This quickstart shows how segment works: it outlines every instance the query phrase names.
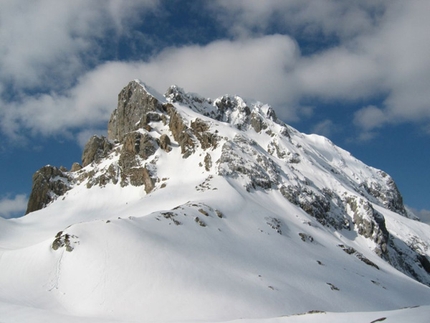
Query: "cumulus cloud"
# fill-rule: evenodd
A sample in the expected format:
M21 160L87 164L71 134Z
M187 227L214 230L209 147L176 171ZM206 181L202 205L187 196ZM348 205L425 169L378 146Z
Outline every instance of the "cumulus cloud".
M295 80L301 96L308 96L326 100L368 100L377 96L386 98L381 106L370 109L366 106L355 117L356 124L363 127L363 131L367 132L389 123L430 121L430 105L428 101L428 89L430 85L430 33L430 21L427 16L430 9L430 2L422 0L400 1L344 1L323 0L319 1L305 0L271 0L267 1L249 0L232 1L218 0L212 6L213 10L218 10L218 18L232 34L248 36L269 31L273 25L283 26L286 33L290 33L302 38L314 40L322 36L324 40L318 51L312 55L299 59L295 68ZM377 122L369 119L377 114Z
M379 66L378 71L381 75L381 84L384 90L388 92L386 99L380 107L364 108L356 114L356 117L369 121L371 117L376 117L376 121L358 123L366 129L375 128L388 124L393 124L403 122L421 122L430 120L430 105L428 101L428 89L430 85L430 63L428 59L430 52L430 36L426 31L430 26L430 22L424 13L430 9L430 3L423 1L412 1L410 2L398 2L389 9L384 23L374 36L361 39L362 46L368 49L368 57L373 57Z
M162 92L171 84L177 84L189 91L212 97L228 93L257 99L275 106L280 117L287 121L297 120L311 110L300 107L300 101L308 98L326 101L365 102L376 97L385 97L381 106L366 105L356 113L351 112L354 124L363 130L362 137L370 139L377 129L389 123L430 121L430 107L427 100L430 83L430 21L425 17L430 8L430 2L421 0L401 1L364 0L358 1L260 0L212 1L208 4L217 20L235 37L227 40L217 40L204 45L190 45L166 48L144 61L112 62L99 62L100 47L98 40L110 34L127 32L143 11L156 9L163 2L156 0L111 0L102 3L80 0L59 3L53 0L19 0L2 5L1 15L0 42L7 45L0 48L0 94L0 128L11 137L18 138L22 127L32 130L34 134L68 133L72 130L83 127L98 129L105 124L116 104L117 93L132 79L140 78ZM301 53L297 40L286 34L265 35L275 26L295 37L322 37L328 42L312 55ZM23 90L38 87L45 88L38 94ZM320 131L328 131L328 122L317 125ZM22 90L13 91L13 101L8 90L15 86Z
M345 47L337 47L308 57L303 57L296 67L295 76L303 95L307 95L324 99L351 101L373 96L381 91L381 82L383 77L379 70L377 62L370 57L355 52Z
M384 13L387 3L381 0L338 1L328 0L268 0L264 1L256 0L216 0L210 2L209 7L217 14L217 18L233 35L242 36L269 31L274 23L283 28L289 33L299 33L303 36L332 37L347 38L370 31L379 21L379 17Z
M295 63L298 53L296 44L289 36L274 35L240 41L216 41L205 46L169 47L148 61L130 62L109 62L102 64L78 78L76 85L68 90L61 93L54 92L37 96L23 96L20 101L2 102L1 119L1 128L12 137L18 136L22 125L38 134L49 135L55 133L64 133L74 128L83 127L98 127L106 122L115 107L119 91L132 79L140 78L162 93L172 84L176 84L192 92L196 92L209 97L215 97L225 94L237 94L245 97L254 98L277 105L293 102L295 97L294 84L285 76ZM295 118L297 111L292 108L281 113L283 117ZM228 93L234 88L237 93Z
M148 64L143 65L143 71L153 75L154 86L165 89L167 79L183 87L189 91L197 92L205 96L215 97L227 93L240 95L245 97L254 98L277 105L282 103L291 101L295 96L295 85L286 76L295 65L299 55L297 45L289 36L271 35L257 38L234 41L226 40L213 42L205 46L192 46L180 48L173 48L166 50ZM159 74L158 81L154 78ZM163 81L162 75L167 75ZM230 92L234 89L235 93Z
M98 78L97 70L80 78L77 85L61 94L57 93L44 94L37 96L25 96L18 101L8 102L2 102L1 116L2 116L0 123L3 131L7 133L10 137L15 138L25 129L31 130L34 135L39 134L46 135L59 134L67 134L71 129L84 126L84 127L96 125L100 122L106 119L115 106L116 93L120 87L121 79L109 80Z
M358 126L367 131L381 126L390 118L383 111L375 106L371 105L358 110L354 115L354 123Z
M116 34L124 31L126 26L137 17L137 13L141 13L145 9L155 9L158 0L118 0L96 1L77 0L69 1L41 0L17 0L15 1L5 1L1 3L0 18L1 25L0 32L0 68L2 72L0 78L1 82L7 82L10 87L22 89L27 87L32 88L52 89L59 85L69 85L73 83L75 78L85 69L86 62L94 60L95 54L101 50L97 45L97 40L109 35L113 38Z
M330 137L333 133L337 132L337 127L333 122L332 120L326 119L322 121L313 126L312 131L312 132L326 137Z
M11 198L8 196L4 197L0 199L0 216L4 218L8 218L19 215L23 215L26 209L27 205L27 196L23 194L19 194Z

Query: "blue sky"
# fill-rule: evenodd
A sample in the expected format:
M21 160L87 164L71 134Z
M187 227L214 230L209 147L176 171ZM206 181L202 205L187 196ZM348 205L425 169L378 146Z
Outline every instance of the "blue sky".
M45 164L70 167L73 162L80 161L83 145L92 134L105 134L110 114L116 106L117 94L132 79L139 78L162 93L173 83L188 91L214 98L224 94L234 94L268 103L275 108L279 117L302 132L322 134L366 163L389 173L396 181L407 205L424 219L430 215L430 150L428 146L430 135L430 21L428 17L430 2L423 0L264 0L214 0L208 1L164 0L65 0L1 0L0 5L0 161L0 215L7 218L23 215L31 188L31 175Z

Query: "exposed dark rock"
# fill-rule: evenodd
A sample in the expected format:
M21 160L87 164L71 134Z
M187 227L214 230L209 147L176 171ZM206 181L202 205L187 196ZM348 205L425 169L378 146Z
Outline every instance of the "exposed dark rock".
M339 245L338 246L343 249L342 250L346 252L347 254L356 256L357 258L366 264L370 266L374 267L379 270L379 267L374 263L367 258L362 254L355 250L354 248L341 244Z
M271 107L269 107L266 113L266 117L273 121L274 122L279 122L279 121L276 114L275 110Z
M194 219L196 223L203 227L207 227L206 226L205 222L200 219L199 217L195 217L195 219Z
M310 235L303 233L298 233L298 234L300 237L302 241L307 242L313 242L314 240L314 238Z
M337 229L341 229L346 227L346 221L343 216L330 213L331 207L330 197L328 198L322 193L316 192L305 186L286 186L282 185L280 188L280 193L290 202L298 206L307 213L316 219L320 223L325 226L329 225Z
M63 231L61 231L57 233L53 242L50 247L54 250L57 250L64 247L67 252L70 252L74 250L75 246L75 244L79 244L78 237L74 235L71 235L67 233L63 233Z
M259 116L258 113L254 112L252 112L250 122L251 125L257 133L258 133L267 128L267 124L263 121L262 117Z
M291 185L287 186L282 185L280 188L280 191L284 198L285 198L291 203L297 205L297 195L296 189L292 186Z
M113 145L107 138L103 137L93 136L89 140L85 146L82 156L82 166L84 167L88 165L94 161L97 161L107 156L113 147Z
M209 130L210 126L205 122L202 119L198 118L191 122L191 127L194 131L195 132L199 132L201 133Z
M143 134L139 132L131 132L124 136L123 145L118 163L121 169L121 185L124 186L129 183L134 186L138 186L145 185L145 191L150 192L154 187L154 181L147 178L150 178L148 170L144 167L141 166L141 161L138 157L145 160L156 152L157 144L154 138L148 134Z
M280 133L282 135L288 138L290 138L290 135L288 129L286 125L284 125L281 130Z
M386 320L386 317L383 317L379 318L370 322L371 323L373 323L382 322Z
M170 100L170 102L175 103L175 102L184 103L186 96L186 94L183 89L177 86L174 85L170 87L166 90L165 97L168 97Z
M216 105L218 109L219 115L217 119L220 120L225 121L229 121L225 119L226 113L226 111L230 111L234 109L235 108L235 104L231 98L227 96L225 96L216 102Z
M215 210L216 215L220 218L223 218L224 217L222 212L218 210Z
M145 127L146 126L151 122L157 122L162 121L162 114L154 112L147 112L146 114L142 115L141 120L139 124L141 127Z
M126 170L123 170L121 174L121 186L126 186L130 184L134 186L140 186L144 185L146 194L148 194L154 189L155 185L155 179L152 178L151 174L146 167L133 167Z
M71 168L71 172L75 172L80 170L81 168L82 170L82 165L76 162L74 163L73 163Z
M265 223L279 234L282 235L281 221L277 218L269 217L264 218L268 221Z
M346 246L342 244L337 245L341 248L342 248L342 250L348 254L350 254L350 255L355 253L357 251L353 248L348 246Z
M181 148L181 153L183 154L183 158L187 158L191 154L194 152L195 144L193 138L192 132L185 124L180 114L172 105L167 105L166 108L170 118L169 124L169 128L175 140L177 141Z
M181 225L181 222L174 218L177 216L175 213L171 212L164 212L160 214L166 219L169 219L170 220L176 225Z
M144 160L151 156L155 153L158 148L157 142L152 136L147 133L131 132L124 136L123 143L123 147L121 151L121 155L124 154L131 154L138 155Z
M356 257L362 261L366 264L370 266L374 267L379 270L379 268L375 263L371 261L362 254L357 252Z
M379 181L370 180L361 184L364 189L366 193L375 198L380 202L387 208L392 211L400 214L406 216L407 212L405 208L403 203L403 199L393 179L386 173L382 171L378 171L378 175L380 176ZM387 184L385 185L380 185L381 182Z
M279 147L277 140L273 140L268 144L267 149L268 153L272 154L270 155L276 155L280 159L284 159L287 155L287 153Z
M425 255L421 254L419 250L416 250L409 246L403 241L399 239L392 237L389 241L388 260L391 265L407 275L412 278L430 287L430 274L429 270L430 268L428 259Z
M430 262L428 258L424 255L417 254L417 259L425 270L426 272L430 274Z
M236 126L240 130L246 130L250 123L250 118L251 112L250 108L246 105L244 103L240 98L227 96L224 96L214 102L217 108L217 115L215 118L218 120L230 123ZM237 113L236 117L233 120L232 115L233 111Z
M380 256L386 255L387 251L387 244L389 237L389 233L385 225L385 220L382 214L376 211L369 202L361 198L355 197L348 197L346 200L347 205L352 212L353 221L358 233L366 238L372 239L378 246L375 252Z
M270 189L278 183L278 170L276 165L270 158L259 152L259 147L254 148L256 143L241 136L236 136L233 140L225 143L222 148L222 153L220 159L217 160L218 166L218 173L223 176L229 176L234 178L240 176L244 177L248 179L247 190L255 189L258 187L265 189ZM239 155L239 151L243 151L243 154Z
M335 285L331 283L327 283L327 285L329 285L331 289L331 290L338 291L339 291L339 288L335 286Z
M210 127L207 123L202 120L198 118L197 119L191 122L191 130L192 128L194 134L199 141L201 145L201 147L205 150L209 148L215 149L217 147L217 143L219 139L217 135L212 133L208 131Z
M208 212L201 208L197 210L199 211L199 212L206 216L209 216Z
M206 171L210 171L210 170L212 166L212 159L210 154L208 152L205 156L204 160L205 168Z
M169 136L166 134L164 134L160 136L159 140L159 144L160 148L167 152L171 151L171 142Z
M90 188L96 185L102 186L102 187L106 185L110 182L114 184L117 184L119 180L119 175L120 173L118 165L114 164L111 164L106 171L102 174L98 176L95 176L95 172L93 171L83 173L79 178L79 182L81 182L87 179L87 185L86 183L87 188Z
M161 120L161 117L157 116L157 111L163 112L162 103L158 101L155 97L150 94L136 81L132 81L118 94L118 105L112 114L108 126L108 139L121 141L126 134L144 126L151 120Z
M47 165L43 167L34 174L32 188L27 207L26 214L43 208L58 197L65 194L70 188L70 179L68 175L56 167Z

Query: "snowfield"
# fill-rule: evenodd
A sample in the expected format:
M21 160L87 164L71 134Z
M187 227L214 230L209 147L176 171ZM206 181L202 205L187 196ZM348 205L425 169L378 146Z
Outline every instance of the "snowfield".
M141 160L156 178L154 189L147 194L143 186L122 185L111 182L86 188L90 178L81 175L91 173L93 178L105 174L111 165L118 165L121 142L106 157L68 175L72 178L71 189L44 208L17 219L0 219L0 323L73 322L266 322L428 322L430 315L430 287L424 283L429 280L414 255L429 257L430 226L403 215L391 199L391 182L380 171L365 165L324 137L302 134L288 126L289 137L279 135L286 126L264 118L268 130L259 132L245 125L247 118L241 112L247 104L263 115L269 110L265 105L238 100L237 109L219 120L198 112L217 110L206 101L193 101L194 107L164 99L160 94L153 94L158 101L171 102L187 125L199 118L210 125L210 130L219 136L217 146L204 149L196 142L193 153L184 159L180 144L171 137L171 151L158 150L146 160ZM138 130L157 139L163 134L173 135L165 123L153 121L149 130ZM399 269L398 251L405 255L407 264L418 274L421 282ZM386 252L380 237L384 233L381 216L391 239ZM365 237L366 220L383 229ZM213 164L205 167L204 158L209 153ZM322 213L313 213L320 205L327 210ZM139 82L146 92L153 91ZM373 193L388 191L384 196Z

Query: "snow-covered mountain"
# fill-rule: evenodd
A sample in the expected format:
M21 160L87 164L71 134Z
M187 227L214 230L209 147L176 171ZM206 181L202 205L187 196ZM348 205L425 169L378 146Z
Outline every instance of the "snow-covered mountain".
M235 96L225 96L212 101L173 86L163 96L136 79L129 83L119 94L118 104L108 124L108 138L93 136L87 144L80 164L74 164L70 170L47 165L35 174L26 217L10 220L0 219L0 322L81 322L214 321L245 320L275 322L328 322L345 321L343 314L324 314L295 315L310 312L367 312L353 316L368 319L405 307L421 307L392 313L394 319L414 313L416 321L428 317L430 310L430 227L420 221L404 207L402 198L392 178L384 172L365 165L324 137L303 134L280 121L271 106Z

